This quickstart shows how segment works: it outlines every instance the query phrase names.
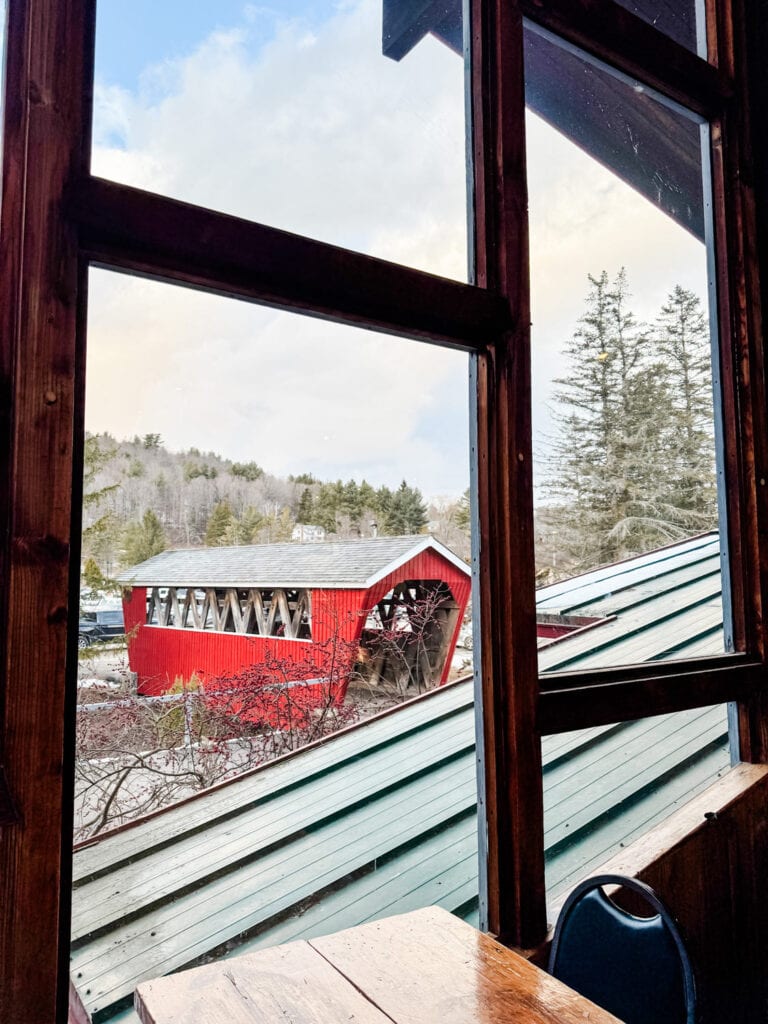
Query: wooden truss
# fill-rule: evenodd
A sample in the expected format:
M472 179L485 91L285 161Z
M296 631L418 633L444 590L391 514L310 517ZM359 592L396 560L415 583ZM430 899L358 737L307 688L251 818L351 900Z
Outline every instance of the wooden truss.
M287 639L311 639L311 599L309 590L288 589L160 587L153 587L148 594L146 624L169 628L204 630L250 635L275 636Z
M441 581L402 581L379 601L373 611L374 626L367 625L363 632L361 647L366 659L358 668L368 685L394 686L401 694L410 691L421 692L438 685L442 677L450 641L454 633L459 613L459 608L448 586Z

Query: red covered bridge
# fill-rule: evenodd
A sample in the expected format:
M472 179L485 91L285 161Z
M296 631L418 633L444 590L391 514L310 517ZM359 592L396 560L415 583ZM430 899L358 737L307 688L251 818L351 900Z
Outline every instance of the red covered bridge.
M294 543L165 551L121 574L130 667L137 675L140 694L160 694L179 681L231 679L236 687L238 672L262 679L264 687L314 681L318 697L332 685L335 699L342 700L353 668L373 684L384 682L415 692L445 682L470 590L469 567L446 547L429 536L406 536L306 544Z

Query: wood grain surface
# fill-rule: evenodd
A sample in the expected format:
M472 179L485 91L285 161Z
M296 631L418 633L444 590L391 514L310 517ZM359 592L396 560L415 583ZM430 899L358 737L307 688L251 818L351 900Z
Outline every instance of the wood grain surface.
M433 907L367 924L314 940L289 944L139 985L136 991L136 1007L143 1024L246 1024L290 1021L297 1024L354 1020L360 1024L433 1024L616 1024L616 1018L592 1004L521 957L442 909Z
M338 1022L353 1021L357 1024L385 1024L387 1018L350 984L307 943L302 941L280 946L143 984L138 987L136 1007L143 1024L241 1024L271 1021L296 1024L317 1024L321 1021Z

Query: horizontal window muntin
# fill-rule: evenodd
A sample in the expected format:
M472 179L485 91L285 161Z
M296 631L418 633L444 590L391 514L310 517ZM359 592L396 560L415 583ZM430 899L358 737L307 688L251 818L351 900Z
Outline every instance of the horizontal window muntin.
M506 299L482 287L451 280L276 229L93 177L84 177L73 187L68 204L69 215L79 229L81 253L94 268L144 276L162 282L187 285L199 290L388 333L415 341L429 342L465 351L481 351L512 328L513 317Z

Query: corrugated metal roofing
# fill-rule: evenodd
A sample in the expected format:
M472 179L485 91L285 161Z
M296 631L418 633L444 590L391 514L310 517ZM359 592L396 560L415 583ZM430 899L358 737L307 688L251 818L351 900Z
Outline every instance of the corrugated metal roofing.
M198 963L301 937L309 937L433 902L476 921L478 890L473 692L470 680L434 692L403 707L87 847L74 855L72 976L95 1021L117 1020L139 980ZM553 897L717 778L729 765L725 709L720 706L545 738L543 742L547 881ZM614 586L604 569L602 581L583 577L575 589L603 613L612 599L633 636L646 633L646 649L653 658L670 649L669 636L684 640L691 608L705 609L710 627L716 605L711 556L716 557L711 537L708 544L644 559L644 565L624 563L615 574L627 586ZM597 663L614 664L614 652L628 641L621 631L603 633L611 621L544 649L563 658L572 644L586 661L589 636ZM704 602L680 600L670 606L667 569L688 573L679 586L710 595ZM652 565L657 564L659 585L654 597ZM675 617L687 625L675 631ZM655 631L669 635L653 642Z
M447 548L430 536L383 537L307 544L292 543L168 550L120 574L117 578L123 585L152 586L298 588L367 588L401 564L430 547L469 575L469 568Z
M543 588L537 595L537 610L551 614L590 616L609 619L578 634L539 644L539 666L541 671L585 670L590 668L625 665L648 661L724 654L723 618L719 540L716 534L709 534Z

